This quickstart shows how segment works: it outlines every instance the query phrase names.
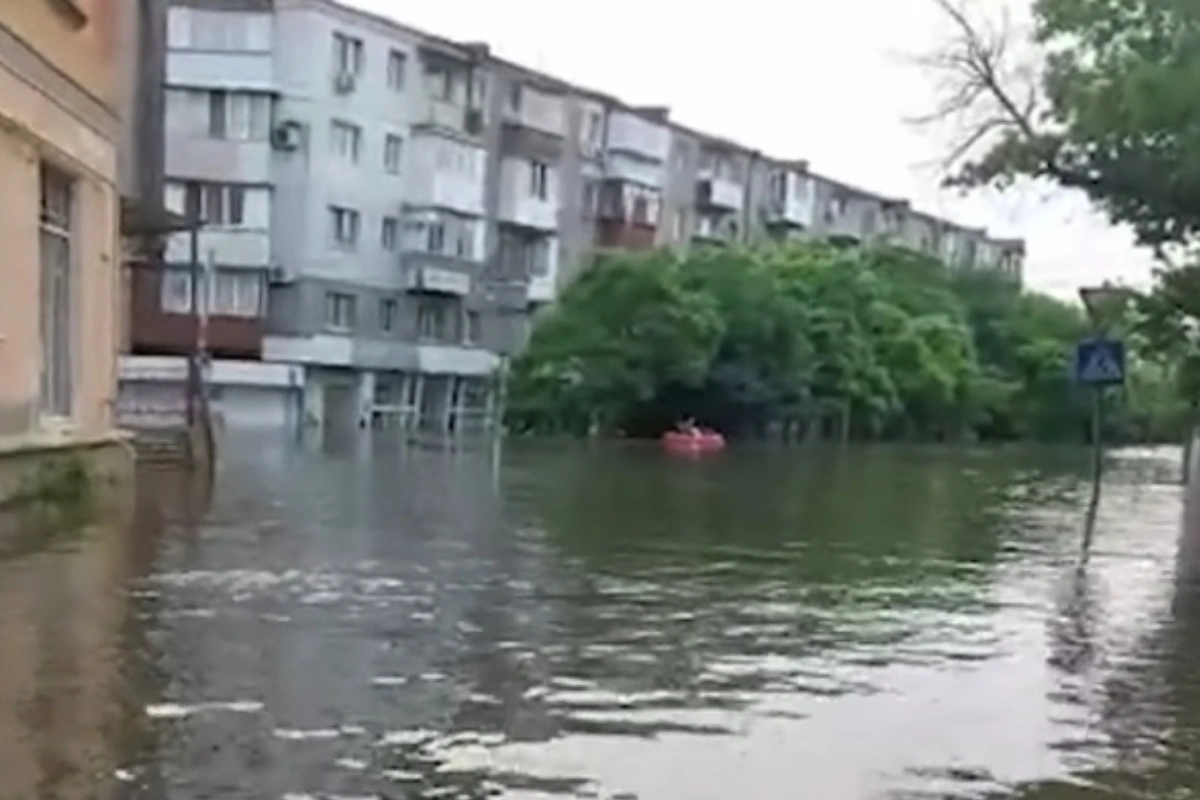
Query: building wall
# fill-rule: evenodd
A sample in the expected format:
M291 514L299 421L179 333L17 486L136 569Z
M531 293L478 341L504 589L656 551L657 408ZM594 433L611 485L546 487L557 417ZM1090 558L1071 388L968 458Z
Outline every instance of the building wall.
M0 435L26 432L36 426L33 410L39 405L41 362L41 301L39 221L39 169L42 162L50 163L73 177L72 294L70 341L73 399L71 417L54 425L69 437L96 438L111 431L119 336L118 313L117 171L118 105L113 50L117 33L117 11L125 7L108 0L92 0L84 28L76 30L44 2L6 4L0 11L0 186L0 241L4 241L6 257L0 269L0 376ZM43 86L62 90L49 96Z
M264 140L230 146L173 133L167 160L172 177L205 177L215 172L271 187L271 288L267 328L276 339L316 340L342 364L344 354L368 354L380 342L415 343L416 317L427 293L422 282L428 268L445 269L470 279L454 302L481 317L481 336L461 349L509 352L523 341L533 306L553 299L585 265L592 247L686 246L697 240L732 243L798 236L838 236L863 243L880 237L889 200L796 169L812 190L811 211L803 224L769 225L766 211L774 163L753 150L675 125L664 108L637 108L493 56L484 45L452 42L324 0L224 0L214 5L239 14L256 33L239 40L260 42L255 52L172 52L169 72L173 83L272 92L272 130L285 126L298 133L293 147ZM476 258L459 258L414 251L405 222L428 222L451 212L479 219ZM538 279L519 274L501 255L501 230L512 230L514 208L555 248L552 274ZM638 184L661 192L660 210L649 224L597 218L597 183ZM722 152L730 167L726 175L741 201L722 212L697 202L698 182L705 174L705 148ZM525 167L532 157L550 166L553 199L538 208L520 197ZM358 311L354 324L331 330L326 315L329 291L355 296ZM357 237L353 244L334 240L331 206L357 213ZM335 62L335 36L349 36L361 43L361 60L346 73ZM452 64L466 79L454 79L445 103L426 70L439 63ZM391 330L377 331L380 303L392 301L399 319ZM385 155L389 134L402 141L398 170L387 166ZM345 134L335 124L358 130L356 156L346 157ZM466 129L464 103L479 113L479 128ZM398 242L385 242L384 224L399 224ZM300 344L274 343L273 353L299 352ZM192 0L171 0L177 6L215 6ZM403 79L396 81L394 57L402 58ZM512 100L519 86L523 99L519 109ZM904 242L907 229L897 229L893 238Z

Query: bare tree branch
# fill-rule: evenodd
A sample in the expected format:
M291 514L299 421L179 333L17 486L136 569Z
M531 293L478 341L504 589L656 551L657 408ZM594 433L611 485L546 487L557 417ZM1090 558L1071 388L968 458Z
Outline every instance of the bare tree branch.
M915 64L938 77L942 94L932 112L910 119L909 123L921 126L956 124L959 129L956 142L950 147L943 165L948 174L970 168L972 156L978 156L980 149L995 145L1007 137L1015 139L1031 147L1038 147L1047 139L1035 123L1041 95L1035 70L1021 69L1015 58L1013 44L1017 34L1006 11L995 26L973 19L964 0L932 0L951 25L951 36L941 48L917 59ZM1047 154L1040 154L1039 169L1060 179L1057 166Z

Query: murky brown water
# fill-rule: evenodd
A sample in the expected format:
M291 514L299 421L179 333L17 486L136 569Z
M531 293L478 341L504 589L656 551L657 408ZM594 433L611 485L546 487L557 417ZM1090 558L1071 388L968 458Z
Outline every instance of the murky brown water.
M8 547L0 557L0 799L399 798L639 798L646 800L929 798L1186 798L1200 785L1200 592L1190 590L1178 544L1182 496L1176 451L1126 452L1114 459L1090 559L1079 568L1087 454L1068 451L963 451L886 448L738 453L704 464L670 462L652 450L508 448L499 471L489 455L427 453L330 456L244 439L231 443L211 495L170 475L147 476L134 523L62 533L44 547Z

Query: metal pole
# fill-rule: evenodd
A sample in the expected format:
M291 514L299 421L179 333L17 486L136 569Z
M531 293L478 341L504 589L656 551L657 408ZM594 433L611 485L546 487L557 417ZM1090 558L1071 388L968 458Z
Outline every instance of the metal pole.
M1093 442L1093 484L1097 488L1101 483L1103 471L1103 456L1104 388L1098 387L1093 390L1092 438Z
M190 430L196 419L195 399L199 384L198 365L200 346L199 300L200 296L199 227L198 223L193 219L190 231L190 293L191 315L193 326L193 338L191 352L188 358L187 384L185 388L186 420Z

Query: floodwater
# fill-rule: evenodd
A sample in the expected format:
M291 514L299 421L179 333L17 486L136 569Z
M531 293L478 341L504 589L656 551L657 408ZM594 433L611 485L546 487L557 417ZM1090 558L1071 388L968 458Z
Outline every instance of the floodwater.
M1200 787L1200 596L1180 544L1183 498L1175 449L1114 453L1088 559L1080 559L1088 454L1074 450L866 448L731 452L706 463L670 461L653 449L506 445L505 453L406 451L377 441L373 452L321 453L244 437L228 442L213 487L165 473L146 473L134 515L47 537L0 540L0 800L496 798L663 800L923 798L1188 798Z

